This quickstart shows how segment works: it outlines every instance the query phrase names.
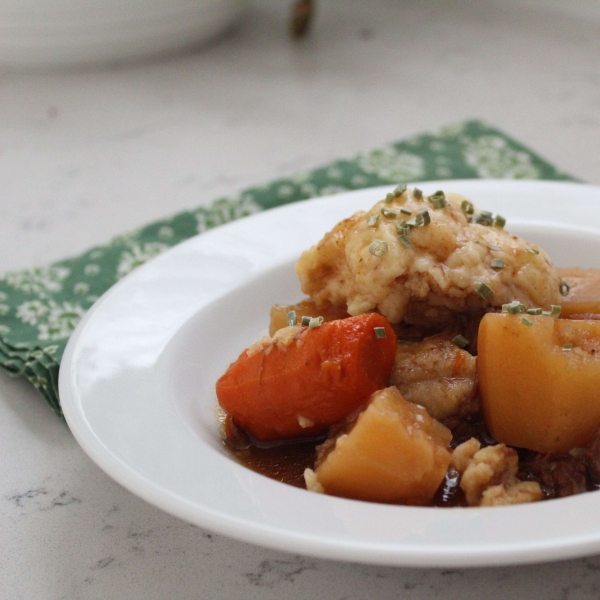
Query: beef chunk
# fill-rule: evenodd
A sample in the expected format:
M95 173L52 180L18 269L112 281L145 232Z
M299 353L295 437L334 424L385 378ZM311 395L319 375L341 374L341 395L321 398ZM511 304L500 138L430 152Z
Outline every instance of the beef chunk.
M588 468L588 473L593 483L600 484L600 427L596 432L591 442L586 451L585 457Z
M570 455L539 454L528 452L521 455L519 479L539 481L546 498L560 498L584 492L588 489L586 473L586 464L583 458Z

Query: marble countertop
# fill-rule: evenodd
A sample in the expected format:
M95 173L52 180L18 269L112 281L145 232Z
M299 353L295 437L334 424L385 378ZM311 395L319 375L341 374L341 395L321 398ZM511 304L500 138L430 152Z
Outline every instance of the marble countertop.
M567 172L586 181L600 185L600 20L582 9L572 12L556 9L556 2L507 3L502 0L437 2L378 0L322 0L312 36L296 44L286 37L286 2L257 0L242 25L219 40L195 52L157 62L80 72L23 74L0 71L0 271L39 265L73 254L157 218L206 203L250 185L286 175L417 133L469 118L480 118L512 135ZM252 546L204 531L159 511L121 488L92 463L30 385L0 372L0 597L7 600L145 599L258 599L303 598L335 600L367 598L448 599L597 598L600 587L600 556L543 565L478 569L407 569L345 564L285 554Z

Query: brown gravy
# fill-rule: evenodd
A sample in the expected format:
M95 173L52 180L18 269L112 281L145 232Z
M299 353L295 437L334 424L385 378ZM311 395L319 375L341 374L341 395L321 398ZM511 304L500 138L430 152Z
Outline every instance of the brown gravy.
M283 444L275 444L267 446L259 446L253 443L243 431L228 418L225 419L225 428L224 445L232 457L242 465L258 473L280 482L300 488L306 489L304 474L305 468L313 468L316 460L316 447L323 439ZM439 507L466 506L464 495L458 485L459 481L458 473L450 469L433 500L432 506Z

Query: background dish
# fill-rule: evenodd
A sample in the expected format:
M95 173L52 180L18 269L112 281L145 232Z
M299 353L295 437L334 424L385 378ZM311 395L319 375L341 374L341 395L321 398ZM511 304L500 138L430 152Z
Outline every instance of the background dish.
M51 3L34 0L0 0L0 65L23 69L39 69L104 64L135 60L167 54L193 47L213 37L239 19L245 9L247 0L84 0L56 0Z
M261 213L194 238L141 267L108 292L90 311L71 339L61 366L60 392L67 421L81 446L102 469L132 492L168 512L196 524L252 543L328 558L384 564L431 566L469 566L541 561L591 553L600 549L599 492L539 504L490 509L435 509L377 505L311 494L264 478L234 463L221 447L216 425L214 381L241 350L266 330L269 305L302 297L291 266L302 250L318 240L334 223L361 208L368 208L389 189L375 188L305 202ZM600 249L600 188L568 183L475 180L419 183L427 194L440 188L465 194L481 208L504 214L510 230L526 236L546 248L559 266L591 266Z

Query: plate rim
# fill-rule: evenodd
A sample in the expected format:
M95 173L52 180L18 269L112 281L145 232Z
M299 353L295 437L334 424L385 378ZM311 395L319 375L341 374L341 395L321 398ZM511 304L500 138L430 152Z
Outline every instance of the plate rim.
M406 548L399 550L397 543L334 541L329 539L315 540L314 535L306 535L248 522L231 515L226 517L203 507L199 518L198 506L145 478L130 466L112 463L110 457L99 450L96 433L86 418L75 392L74 381L77 371L77 352L89 323L93 321L100 307L106 304L121 288L129 286L146 271L157 265L167 255L177 254L186 246L193 246L199 237L218 236L227 228L282 212L322 198L318 198L270 209L222 226L185 241L137 269L106 292L84 317L69 340L62 360L59 378L59 390L66 420L77 441L92 460L112 478L136 495L170 514L230 537L267 547L330 559L399 566L463 567L520 564L568 558L588 554L600 549L600 530L586 539L560 540L553 544L536 542L519 548L496 548L485 551L471 547L449 549L433 547L427 551L421 548L416 552ZM495 180L444 180L433 182L420 182L415 184L424 187L488 187L493 186L516 187L562 187L565 191L586 188L594 191L600 197L600 187L570 182ZM338 198L349 194L366 193L375 197L394 186L381 186L336 194ZM450 510L412 507L396 507L415 511ZM559 500L574 503L585 495ZM486 508L461 509L476 512L490 510ZM504 507L494 511L512 511L515 507ZM353 500L335 499L340 502L355 504ZM600 220L598 227L590 230L600 232Z

